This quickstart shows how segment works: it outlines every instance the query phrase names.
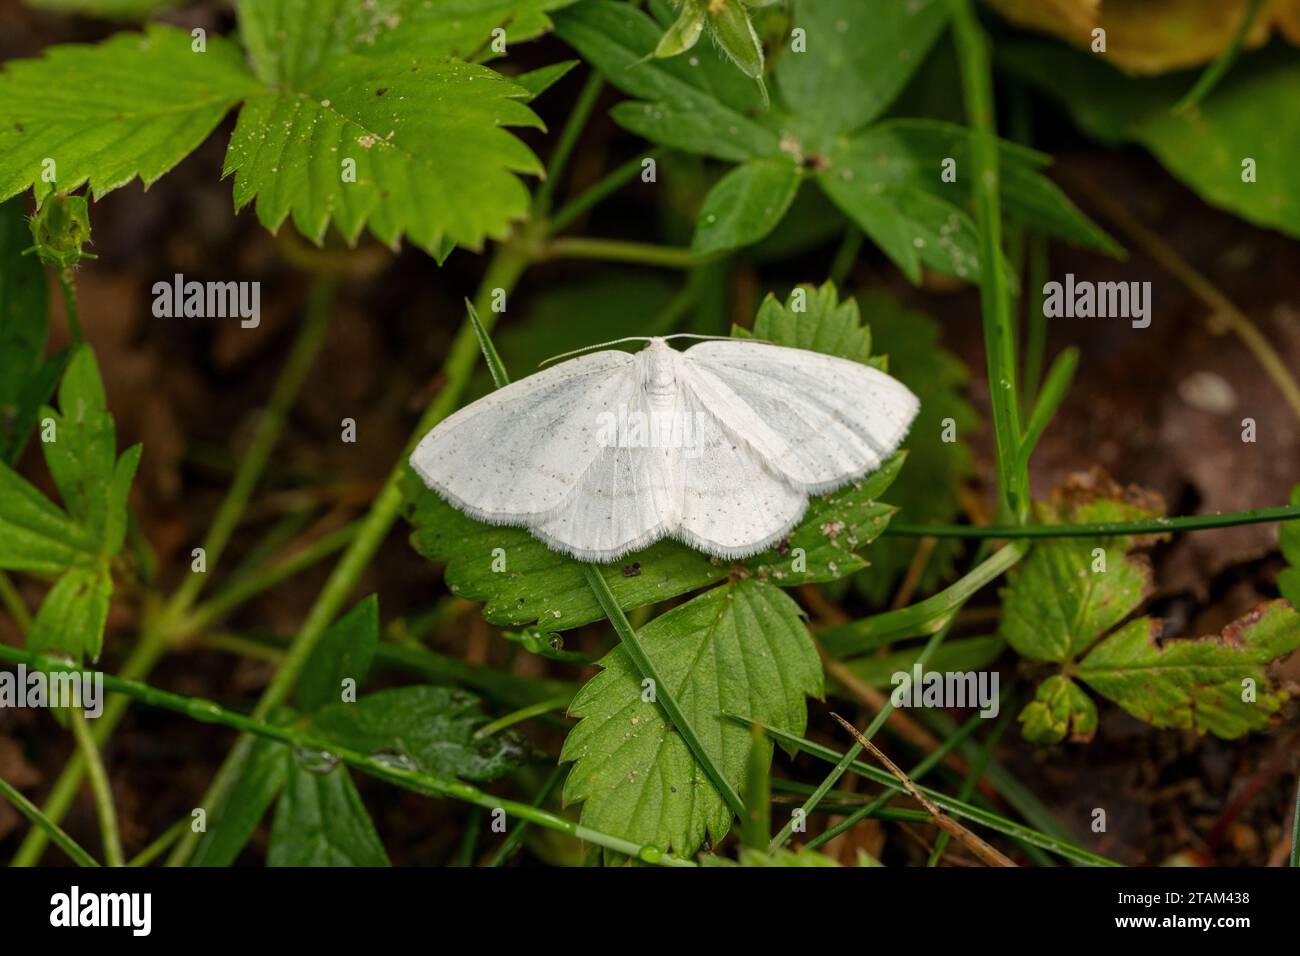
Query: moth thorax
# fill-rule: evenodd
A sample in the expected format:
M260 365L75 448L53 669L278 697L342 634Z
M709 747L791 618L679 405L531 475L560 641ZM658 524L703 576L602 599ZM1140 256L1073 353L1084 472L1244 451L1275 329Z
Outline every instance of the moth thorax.
M676 395L676 353L669 347L655 341L646 353L645 388L652 405L656 407L665 407L671 405Z

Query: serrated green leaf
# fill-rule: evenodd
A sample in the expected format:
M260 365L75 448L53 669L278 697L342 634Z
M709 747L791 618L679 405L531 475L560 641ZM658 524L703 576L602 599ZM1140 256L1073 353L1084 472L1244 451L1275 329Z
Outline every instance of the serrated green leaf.
M802 728L806 721L805 697L822 695L821 665L796 603L776 588L751 579L720 586L658 617L638 633L643 647L728 782L740 784L752 742L748 729L721 717L723 711L741 713L776 728ZM583 719L567 737L560 759L576 762L565 783L565 802L582 802L583 825L690 855L708 838L716 844L728 831L732 816L676 732L669 728L657 703L644 699L641 677L621 646L601 660L602 671L581 689L570 706L570 713Z
M85 345L77 348L69 361L59 388L59 413L45 407L41 415L54 421L54 440L41 443L50 474L70 515L99 543L101 554L112 556L121 548L125 527L126 498L140 455L138 447L130 450L117 460L114 422L107 410L103 386L93 352Z
M762 107L759 90L703 45L698 45L690 56L648 61L662 33L650 17L628 4L609 0L587 0L555 16L555 31L616 87L644 102L619 103L610 113L623 127L654 142L734 161L780 154L779 133L745 114Z
M484 67L460 62L393 57L384 61L345 52L331 59L327 70L284 78L282 87L249 97L241 109L225 162L225 174L233 174L236 209L256 200L258 221L274 232L289 215L300 232L319 243L332 220L346 240L354 243L367 224L377 239L394 246L404 235L431 254L448 242L478 250L485 237L504 238L511 221L526 215L529 194L514 173L540 173L543 169L533 153L504 127L541 125L534 113L520 101L527 92ZM290 26L308 44L326 22L313 11L304 11L304 21Z
M828 281L819 287L799 286L790 292L784 304L769 294L760 305L752 332L754 337L779 345L804 349L851 360L886 370L886 364L882 356L874 356L871 327L862 323L860 310L855 299L847 298L841 302L834 284Z
M1135 611L1152 589L1150 564L1143 555L1132 554L1133 539L1123 536L1110 538L1064 538L1039 542L1011 577L1011 586L1002 590L1003 606L1001 634L1021 655L1043 661L1067 662ZM1101 499L1046 517L1078 523L1129 521L1154 517L1153 513L1123 502Z
M97 553L97 543L79 524L49 500L37 489L6 465L0 462L0 569L41 573L56 573L66 568L93 560Z
M234 785L217 812L207 807L206 829L187 865L219 867L230 866L245 846L273 801L284 785L289 767L294 763L289 748L283 744L260 736L237 765Z
M1087 742L1095 735L1098 719L1096 706L1088 695L1067 677L1057 674L1043 681L1036 690L1035 698L1023 708L1018 718L1021 723L1024 737L1031 742L1051 744L1058 743L1068 736L1074 741Z
M36 653L65 655L79 665L86 656L93 662L99 657L112 589L112 582L106 562L100 561L93 564L71 568L62 575L46 595L38 611L27 641L28 649Z
M1265 51L1241 59L1198 106L1185 112L1172 108L1186 94L1189 82L1185 75L1174 74L1148 79L1134 79L1112 68L1100 57L1069 50L1060 44L1012 43L998 50L999 61L1059 102L1085 132L1108 143L1137 142L1149 149L1166 168L1208 202L1254 223L1300 238L1300 188L1289 171L1300 148L1300 125L1280 121L1300 94L1300 65L1290 50ZM1243 160L1254 160L1256 174L1250 182L1243 177Z
M776 67L776 81L783 98L796 115L798 128L812 149L825 149L835 135L856 130L880 115L897 96L942 33L947 21L947 5L941 0L922 0L874 4L866 17L860 0L795 0L793 23L806 31L807 52L784 51Z
M48 400L56 381L60 362L43 358L48 332L48 297L43 269L36 257L22 254L32 243L22 202L16 198L0 204L0 462L15 464L35 422L39 406Z
M290 769L287 783L277 805L268 848L267 865L274 867L327 866L385 867L391 864L347 768L340 766L327 773L314 773L295 764Z
M722 177L709 192L700 210L691 250L699 255L716 253L752 244L766 237L783 218L798 190L801 180L801 171L789 157L750 160L739 165Z
M745 847L739 851L738 859L734 861L711 854L702 857L701 864L708 867L754 867L769 868L773 867L818 868L822 867L837 868L842 867L839 862L817 851L801 847L793 849L780 848L770 853L765 850Z
M959 491L975 470L968 440L980 426L979 414L963 395L969 375L961 360L939 346L940 326L926 314L902 308L897 299L880 291L861 295L862 311L868 316L876 350L889 358L889 372L909 387L920 400L920 409L908 436L908 458L889 496L899 509L900 520L912 523L950 523L960 514ZM917 539L891 538L881 540L871 549L872 571L854 580L873 603L883 604L917 552ZM936 542L915 589L920 596L930 594L955 573L955 559L961 551L961 541L946 539ZM956 440L947 442L947 420L951 419Z
M341 701L344 680L352 680L354 689L360 686L369 670L378 645L379 616L377 595L372 595L359 602L346 614L327 629L317 643L301 672L296 689L299 710L308 713Z
M483 524L461 514L424 486L415 475L409 473L403 482L407 519L413 525L412 544L425 557L445 563L447 587L460 597L485 603L483 614L493 624L516 627L535 623L542 632L562 631L600 619L603 614L578 565L550 549L521 529ZM601 570L624 610L658 602L716 583L739 569L786 587L839 579L869 564L858 552L883 531L894 508L878 500L899 470L904 456L897 454L864 480L812 501L803 520L784 543L766 553L732 565L667 539ZM493 571L497 548L504 550L505 572Z
M480 713L478 697L463 691L431 686L408 686L365 695L353 703L336 703L321 709L311 717L310 727L316 733L343 746L364 753L375 754L433 776L482 781L492 780L521 762L529 752L525 741L509 731L476 741L473 733L488 719Z
M1193 729L1231 739L1265 726L1290 696L1269 679L1266 664L1300 647L1300 614L1285 601L1271 601L1229 624L1221 634L1190 640L1161 641L1162 622L1146 618L1133 621L1098 644L1075 669L1079 679L1138 718L1161 728Z
M95 46L77 44L49 47L39 59L9 60L0 78L0 200L42 181L45 160L54 159L58 190L68 192L87 182L96 198L140 176L146 186L157 180L203 141L233 105L259 89L235 45L219 37L208 37L206 53L192 52L190 33L155 23L142 34L122 32Z

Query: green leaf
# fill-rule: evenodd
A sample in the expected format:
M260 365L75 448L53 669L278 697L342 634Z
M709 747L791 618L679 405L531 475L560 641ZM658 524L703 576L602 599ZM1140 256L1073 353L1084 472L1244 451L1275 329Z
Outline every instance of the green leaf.
M933 120L897 119L877 123L856 137L849 148L854 157L855 169L870 170L868 182L861 182L862 188L888 190L908 186L925 190L964 209L972 202L969 129L957 124ZM1063 192L1041 172L1050 164L1050 157L1007 141L999 141L999 175L1003 205L1008 215L1051 235L1113 255L1122 255L1122 250L1108 234L1082 214ZM945 161L951 160L955 182L944 182L942 175Z
M754 337L779 345L814 351L867 364L886 371L884 358L872 354L873 344L871 327L863 325L858 304L852 297L841 302L834 284L828 281L820 287L801 285L791 292L783 304L770 293L760 305L752 332ZM739 329L736 334L749 335Z
M67 656L79 665L87 655L93 662L100 656L112 587L112 582L106 562L100 561L90 565L71 568L62 575L46 595L33 623L27 644L29 650L38 653L53 653Z
M946 274L972 280L979 276L980 263L974 222L965 210L921 185L881 176L881 164L870 139L861 138L839 142L829 155L827 168L818 172L817 179L829 198L884 251L912 283L920 283L922 264Z
M1193 729L1231 740L1265 726L1290 695L1270 680L1266 664L1300 647L1300 614L1285 601L1266 602L1227 626L1221 634L1190 640L1161 641L1162 622L1146 618L1135 620L1101 642L1076 668L1078 678L1134 716L1161 728Z
M1011 578L1011 587L1002 589L1003 606L1002 635L1021 655L1044 661L1067 662L1135 611L1152 590L1150 565L1145 556L1132 553L1134 539L1125 536L1109 538L1061 538L1038 543ZM1044 519L1080 523L1142 520L1156 516L1154 512L1119 501L1101 499L1076 506L1059 506L1043 515Z
M752 244L766 237L783 218L795 196L801 180L800 170L789 157L750 160L741 164L722 177L709 192L700 211L691 250L701 256Z
M1034 700L1025 706L1019 716L1024 737L1031 742L1052 744L1060 742L1068 736L1072 741L1086 742L1091 740L1097 728L1098 718L1096 707L1091 698L1069 678L1058 674L1043 681L1036 690Z
M140 176L146 186L157 180L203 141L231 107L258 88L235 45L219 37L208 37L206 53L192 52L190 33L155 23L143 34L122 32L95 46L77 44L49 47L39 59L9 60L0 76L0 160L0 200L42 181L45 160L54 159L58 190L68 193L88 181L96 198Z
M510 731L476 741L473 732L487 720L479 711L479 698L463 691L431 686L408 686L369 694L352 703L336 703L317 711L309 721L312 730L344 747L381 757L433 776L482 781L494 779L521 762L529 752L525 741Z
M344 680L351 680L353 690L360 686L369 670L378 645L379 617L377 595L371 595L360 602L325 631L303 668L297 684L297 700L300 711L308 713L341 701Z
M458 512L411 474L403 480L407 520L413 525L412 544L425 557L445 563L448 589L462 598L484 602L484 617L493 624L516 627L535 623L542 632L562 631L600 619L603 615L577 564L553 551L521 529L482 524ZM812 501L804 519L785 542L764 554L733 564L706 555L667 539L601 570L624 610L658 602L716 583L739 569L786 587L839 579L869 564L858 552L883 531L894 508L878 500L901 466L904 457L897 453L878 470L857 483ZM505 551L505 572L493 571L495 548Z
M710 867L751 867L840 868L841 863L815 850L799 847L794 849L780 848L770 854L766 850L744 847L739 852L737 861L710 854L703 856L701 861L702 865Z
M806 31L807 52L797 53L787 48L776 66L776 79L781 95L796 115L799 132L808 139L806 145L815 151L827 148L835 135L855 131L879 116L897 96L942 33L948 19L945 0L921 0L875 4L866 16L859 0L795 0L793 23Z
M705 46L697 46L690 56L648 61L662 33L650 17L626 3L609 0L587 0L555 16L556 32L616 87L644 102L621 102L610 113L625 129L657 143L734 161L780 154L780 134L745 114L762 107L759 90Z
M800 730L806 722L805 697L822 695L821 665L796 603L776 588L749 578L718 587L656 618L638 633L645 650L729 783L740 785L752 743L748 729L720 717L723 711L743 714L772 727ZM641 677L621 646L601 660L602 671L580 690L570 706L570 713L583 719L567 737L560 759L576 762L565 783L565 802L582 802L583 825L690 855L707 839L716 844L730 828L731 814L677 733L668 727L657 703L644 699Z
M329 867L351 866L376 867L390 866L387 855L347 769L340 766L327 773L314 773L295 764L290 768L287 785L277 805L271 832L267 866L280 867L324 866Z
M1108 143L1137 142L1149 149L1166 168L1208 202L1254 223L1300 238L1300 190L1289 171L1300 148L1300 125L1280 121L1300 95L1300 65L1290 50L1265 51L1243 59L1196 108L1183 112L1172 108L1186 92L1190 81L1185 74L1172 74L1152 79L1135 79L1118 72L1098 57L1071 51L1058 44L1016 43L999 47L999 61L1058 101L1085 132ZM1243 181L1243 159L1255 160L1255 181Z
M969 376L962 361L939 345L940 325L926 314L902 308L896 299L881 291L862 295L863 312L871 317L871 330L877 350L889 358L889 372L910 388L920 399L920 410L908 436L908 458L890 494L903 522L950 524L960 514L959 491L974 471L969 439L981 425L978 413L963 395ZM872 549L872 573L855 577L856 583L874 604L883 604L912 561L919 545L916 539L882 538ZM955 574L961 542L954 539L937 540L916 588L918 595L930 594ZM945 441L949 418L957 440Z
M245 846L272 802L284 786L288 769L293 762L289 748L278 742L260 736L254 742L238 769L235 784L217 812L207 807L210 818L206 822L207 827L188 863L192 866L226 867L232 864Z
M60 359L44 360L48 328L48 298L44 273L38 260L22 253L32 242L21 200L12 199L0 205L0 462L15 464L35 422L39 406L49 400L62 363Z
M127 496L140 456L138 445L116 459L114 422L107 410L103 386L93 352L84 344L74 351L59 387L60 413L45 407L41 415L54 421L54 440L41 443L47 466L69 513L99 544L100 554L111 557L121 549L125 533Z
M0 569L56 574L66 568L94 560L99 544L76 522L32 485L6 465L0 462Z
M440 19L422 16L390 23L375 7L347 5L327 11L300 0L240 3L240 29L263 87L243 105L226 157L225 174L234 174L236 209L255 199L258 221L274 232L290 214L299 232L319 243L332 220L350 244L367 225L380 241L395 246L404 234L431 254L450 242L478 250L485 237L504 238L511 221L526 215L529 194L514 173L542 173L541 165L531 151L504 128L510 126L540 126L540 120L520 101L528 92L484 67L444 58L450 38ZM346 180L349 160L355 165L355 181Z
M1278 584L1281 594L1295 607L1300 608L1300 520L1282 522L1279 529L1279 542L1282 553L1289 566L1285 568L1279 573ZM1291 489L1290 504L1300 506L1300 484Z

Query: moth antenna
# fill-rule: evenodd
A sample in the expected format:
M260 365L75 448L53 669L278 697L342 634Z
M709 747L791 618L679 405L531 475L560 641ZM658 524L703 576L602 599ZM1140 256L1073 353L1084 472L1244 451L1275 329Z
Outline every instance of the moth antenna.
M651 337L645 336L629 336L620 339L597 343L547 358L538 364L538 369L552 362L587 352L592 350L633 341L650 341Z
M738 340L733 336L727 336L709 335L689 333L676 333L662 337L666 339L687 338L701 340L734 341ZM740 340L765 344L775 344L768 340L753 338Z

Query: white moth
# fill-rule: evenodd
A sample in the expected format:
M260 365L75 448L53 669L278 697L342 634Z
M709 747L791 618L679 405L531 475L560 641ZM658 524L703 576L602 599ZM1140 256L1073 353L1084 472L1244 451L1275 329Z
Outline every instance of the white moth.
M836 489L877 468L902 442L919 408L919 400L901 382L869 366L815 352L746 340L706 341L679 353L658 337L636 354L611 349L582 355L505 386L448 417L423 438L409 460L424 482L464 513L484 522L523 527L551 548L585 561L608 562L670 536L709 554L730 559L751 556L776 544L802 519L810 496Z

